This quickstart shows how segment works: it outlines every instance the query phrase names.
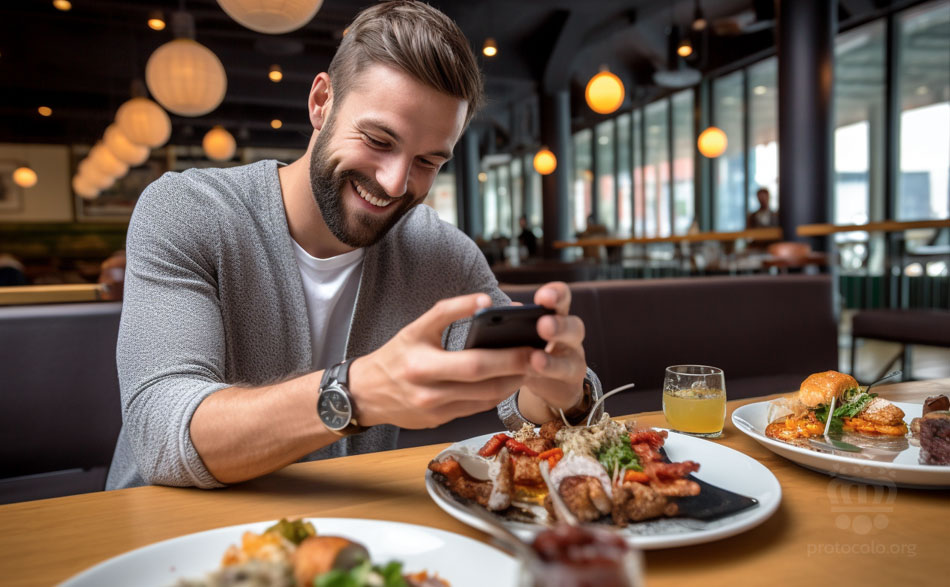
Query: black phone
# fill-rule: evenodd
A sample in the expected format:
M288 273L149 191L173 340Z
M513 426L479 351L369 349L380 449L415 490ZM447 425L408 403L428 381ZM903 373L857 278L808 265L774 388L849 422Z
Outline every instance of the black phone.
M537 333L537 321L541 316L553 314L555 310L532 304L519 306L501 306L485 308L477 312L473 317L465 348L486 348L493 349L526 346L542 349L548 344Z

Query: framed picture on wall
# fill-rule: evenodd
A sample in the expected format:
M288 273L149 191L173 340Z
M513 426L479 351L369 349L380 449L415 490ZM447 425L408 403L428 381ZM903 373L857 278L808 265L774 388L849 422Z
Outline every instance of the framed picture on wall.
M18 166L17 162L9 161L0 161L0 214L20 211L23 206L23 189L13 181L13 172Z
M73 194L76 222L128 222L138 198L147 186L168 170L167 156L164 148L152 152L148 160L141 165L129 169L125 175L117 179L113 185L100 193L95 199L88 200ZM77 166L87 153L80 153L74 150L73 157L73 174Z

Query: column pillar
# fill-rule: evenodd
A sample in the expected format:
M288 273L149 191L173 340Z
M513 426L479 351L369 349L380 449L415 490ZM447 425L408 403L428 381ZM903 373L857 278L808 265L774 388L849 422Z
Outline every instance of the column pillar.
M478 177L480 161L479 156L479 142L477 130L470 126L461 137L456 148L456 182L458 194L459 212L459 227L467 234L474 239L481 236L483 231L483 219L482 204L479 189Z
M566 88L541 97L541 140L557 157L557 167L554 173L542 177L543 247L543 257L565 259L566 251L553 249L553 242L559 240L567 240L571 238L570 222L571 216L569 193L571 185L572 159L572 150L570 126L570 95Z

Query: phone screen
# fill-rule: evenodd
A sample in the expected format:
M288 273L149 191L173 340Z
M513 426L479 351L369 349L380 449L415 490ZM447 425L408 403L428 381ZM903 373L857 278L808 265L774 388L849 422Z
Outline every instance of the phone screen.
M473 317L465 348L506 348L526 346L543 349L547 343L537 333L537 320L544 315L553 314L554 310L536 305L526 305L522 306L503 306L487 308L478 311Z

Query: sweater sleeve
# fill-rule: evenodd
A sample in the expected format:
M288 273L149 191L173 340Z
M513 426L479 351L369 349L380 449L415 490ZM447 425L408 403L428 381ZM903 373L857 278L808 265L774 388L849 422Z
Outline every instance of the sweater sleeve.
M130 222L127 240L127 270L124 301L117 348L117 359L124 425L140 476L146 483L177 486L221 487L202 462L190 438L190 421L198 405L210 394L228 386L224 381L225 363L224 330L217 292L216 235L219 227L209 207L214 204L185 175L167 174L144 190Z

